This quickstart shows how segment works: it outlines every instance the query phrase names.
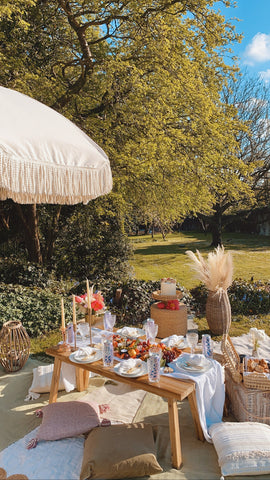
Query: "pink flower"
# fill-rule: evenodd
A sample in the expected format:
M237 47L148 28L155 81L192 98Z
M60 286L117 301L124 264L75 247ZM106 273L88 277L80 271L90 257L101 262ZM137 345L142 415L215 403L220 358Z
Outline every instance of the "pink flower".
M102 296L100 292L97 292L92 295L91 307L94 311L98 311L103 309L105 305L103 296ZM88 303L87 294L84 294L80 296L75 296L75 302L79 304L79 308L83 309L87 309L88 307Z
M75 302L80 303L83 301L83 298L79 296L75 296Z

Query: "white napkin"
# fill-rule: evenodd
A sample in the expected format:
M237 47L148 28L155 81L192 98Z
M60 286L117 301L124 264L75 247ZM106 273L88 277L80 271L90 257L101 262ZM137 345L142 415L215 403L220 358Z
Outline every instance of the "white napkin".
M123 327L120 331L122 335L129 336L137 336L137 330L136 328L128 327Z
M170 363L170 365L174 370L174 372L165 375L181 379L192 379L196 384L196 396L200 421L204 436L208 442L212 443L211 437L208 432L208 428L214 423L218 423L222 421L225 396L224 373L224 368L216 360L209 359L212 363L212 368L201 374L195 373L180 373L176 368L174 364L175 362ZM189 358L191 355L183 353L181 358Z
M193 367L202 367L206 365L206 363L204 355L198 354L192 354L188 356L186 356L186 364Z
M170 337L169 335L167 342L168 340L168 346L174 346L179 347L183 344L184 336L180 335L179 336L175 335L171 335Z
M77 360L81 360L86 359L92 357L93 357L96 352L96 350L90 347L80 347L75 353L74 358Z
M137 372L137 369L141 368L142 364L142 361L139 359L134 359L130 358L132 359L125 360L122 362L119 368L120 373L126 374L129 373L135 373L136 370Z

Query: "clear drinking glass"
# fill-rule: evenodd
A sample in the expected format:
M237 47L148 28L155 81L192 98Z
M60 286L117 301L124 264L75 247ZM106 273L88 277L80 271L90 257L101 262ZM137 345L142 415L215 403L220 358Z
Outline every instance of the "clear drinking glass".
M147 360L148 378L150 383L159 382L160 380L160 370L161 350L157 347L153 347L149 349L149 357Z
M105 330L109 331L113 331L113 328L116 322L116 315L111 314L111 312L105 312L104 317L104 326Z
M90 330L89 325L87 322L82 322L77 324L77 329L79 333L81 336L82 342L85 343L87 342L87 335L89 338L90 334Z
M113 343L112 338L105 338L103 342L103 365L106 367L112 367L114 362L114 356Z
M111 312L109 311L105 311L104 316L103 322L104 324L104 329L107 330L108 330L109 320L111 316Z
M198 333L193 331L189 332L187 332L186 336L187 342L191 349L191 353L193 354L197 345L199 338Z

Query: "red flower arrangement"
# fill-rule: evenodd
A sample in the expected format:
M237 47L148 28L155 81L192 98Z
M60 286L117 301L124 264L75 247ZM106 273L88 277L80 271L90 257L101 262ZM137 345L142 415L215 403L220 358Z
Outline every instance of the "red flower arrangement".
M99 311L103 309L105 305L103 295L102 297L101 292L96 292L98 293L93 293L91 299L91 308L93 312L93 313ZM81 311L86 312L88 308L88 305L87 294L86 294L79 296L75 296L75 300L78 305L79 309L81 309Z
M179 310L180 309L179 302L177 299L173 299L166 302L158 302L157 307L160 309L177 310Z

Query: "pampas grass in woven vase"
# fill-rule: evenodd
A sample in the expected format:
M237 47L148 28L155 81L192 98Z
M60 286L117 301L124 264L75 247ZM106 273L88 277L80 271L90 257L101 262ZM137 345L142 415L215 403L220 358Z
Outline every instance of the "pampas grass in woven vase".
M231 323L231 308L227 290L232 282L233 268L232 255L229 253L224 251L224 247L218 247L213 251L208 254L207 260L204 259L197 249L195 254L191 251L185 252L192 261L192 267L196 274L197 278L203 282L209 291L206 304L206 318L211 332L217 335L226 334L228 333Z

